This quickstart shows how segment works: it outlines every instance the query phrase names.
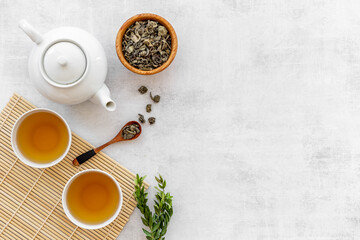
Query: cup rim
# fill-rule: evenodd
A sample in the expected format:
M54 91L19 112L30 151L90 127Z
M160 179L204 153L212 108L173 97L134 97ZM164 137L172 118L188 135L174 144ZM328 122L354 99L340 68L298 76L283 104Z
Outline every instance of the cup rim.
M79 172L74 175L69 179L64 187L62 194L62 203L63 209L66 215L71 222L80 227L86 229L97 229L102 228L108 225L115 220L118 216L122 208L123 201L123 197L121 188L119 184L115 178L109 173L102 170L96 169L87 169ZM74 180L81 175L86 173L89 172L99 172L104 174L109 177L110 177L117 187L119 194L119 201L118 206L116 211L110 218L103 222L99 224L87 224L80 221L75 218L71 213L68 207L66 199L69 187Z
M11 142L12 148L14 152L18 159L19 159L25 164L31 167L38 168L47 168L55 165L64 159L68 153L70 149L72 141L72 135L71 130L68 124L64 118L61 115L54 111L46 108L35 108L24 113L16 120L13 126L11 133ZM63 154L58 158L51 162L47 163L38 163L28 160L21 152L18 148L16 141L16 137L19 126L22 121L27 117L37 112L47 112L52 114L56 116L63 121L67 129L68 134L68 138L69 138L67 146Z
M117 54L120 61L126 68L135 73L142 75L152 75L160 72L167 68L171 64L175 57L177 52L178 44L177 36L175 31L171 24L164 18L158 15L151 13L142 13L134 16L130 18L121 26L119 30L115 41L115 45ZM157 21L163 25L168 31L171 37L171 52L169 57L167 61L162 65L154 69L149 71L141 70L132 66L125 58L122 49L122 43L123 37L126 31L131 25L137 21L141 21L142 20L153 20Z

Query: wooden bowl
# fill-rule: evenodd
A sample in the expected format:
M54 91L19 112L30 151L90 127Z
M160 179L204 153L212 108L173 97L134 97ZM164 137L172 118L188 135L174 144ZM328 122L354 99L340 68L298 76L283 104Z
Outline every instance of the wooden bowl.
M162 71L169 66L175 57L177 50L178 45L177 36L174 29L169 22L160 16L155 14L147 13L142 13L144 14L139 14L132 17L125 22L121 27L118 32L116 39L116 51L119 58L121 62L126 68L135 73L143 75L151 75ZM164 64L157 68L152 70L147 71L141 70L132 66L125 58L122 51L122 43L123 37L127 29L133 24L137 21L141 21L143 20L153 20L158 22L167 28L171 38L171 51L170 55L168 59Z

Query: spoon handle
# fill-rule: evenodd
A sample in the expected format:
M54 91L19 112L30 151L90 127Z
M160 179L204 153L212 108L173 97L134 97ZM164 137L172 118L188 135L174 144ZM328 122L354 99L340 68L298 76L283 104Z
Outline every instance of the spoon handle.
M115 138L110 141L94 149L89 150L89 151L84 153L80 155L76 158L73 161L73 165L78 166L83 163L90 159L91 158L106 147L115 142L117 142L116 138Z
M92 149L80 155L73 160L73 165L78 166L83 163L90 159L91 158L95 155L96 155L95 149Z
M72 161L72 162L74 166L78 166L88 160L108 146L112 144L117 142L133 140L137 138L141 133L141 124L135 121L131 121L127 123L113 139L102 145L94 149L89 150L89 151L84 153L80 155ZM124 139L122 136L122 132L125 127L134 124L136 124L138 128L138 130L135 136L134 136L130 139Z

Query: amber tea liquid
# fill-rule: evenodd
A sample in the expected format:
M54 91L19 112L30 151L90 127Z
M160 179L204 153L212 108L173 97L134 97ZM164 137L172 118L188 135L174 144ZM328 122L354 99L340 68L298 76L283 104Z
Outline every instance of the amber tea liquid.
M54 114L47 112L35 112L24 119L20 124L16 134L17 144L20 151L27 159L37 163L49 163L59 158L66 150L69 140L69 136L66 124Z
M79 221L84 223L93 225L103 223L112 217L115 213L118 207L120 197L117 186L110 177L100 172L85 172L74 179L69 186L66 199L68 208L73 217L74 217Z

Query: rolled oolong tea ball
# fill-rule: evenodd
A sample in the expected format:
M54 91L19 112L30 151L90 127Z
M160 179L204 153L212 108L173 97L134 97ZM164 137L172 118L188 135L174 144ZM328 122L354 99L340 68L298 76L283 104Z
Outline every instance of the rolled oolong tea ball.
M154 124L156 119L154 117L150 117L148 120L148 121L151 125Z
M138 114L139 118L138 118L141 123L145 123L145 120L143 115L142 114Z
M137 124L132 124L130 125L129 125L125 127L124 128L122 132L122 136L125 140L130 139L132 139L136 134L140 133L140 129L138 128L141 127Z
M158 103L160 100L160 96L159 95L155 95L153 98L151 91L150 93L150 98L156 103Z
M148 90L146 86L141 86L138 90L141 94L145 94Z
M146 107L146 112L150 113L152 109L151 110L152 105L151 104L147 104Z

